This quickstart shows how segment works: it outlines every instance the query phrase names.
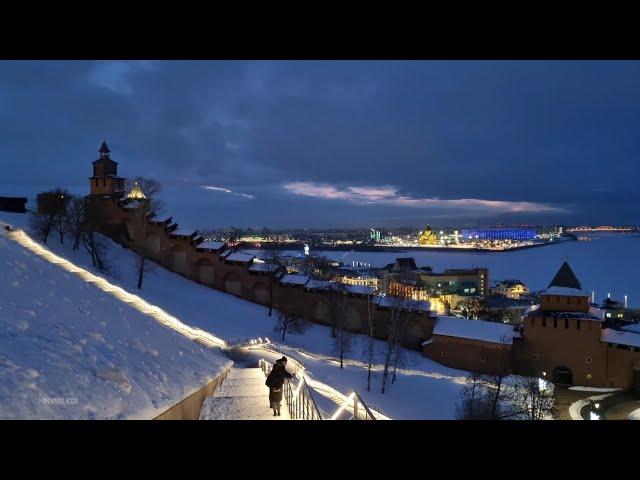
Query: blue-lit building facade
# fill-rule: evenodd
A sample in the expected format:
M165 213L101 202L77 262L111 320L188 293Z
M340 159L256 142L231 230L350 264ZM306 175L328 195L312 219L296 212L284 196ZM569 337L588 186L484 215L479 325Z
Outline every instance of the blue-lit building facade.
M462 239L467 240L515 240L520 241L533 240L537 237L537 232L535 228L527 228L507 227L503 228L500 227L496 228L480 228L462 229Z

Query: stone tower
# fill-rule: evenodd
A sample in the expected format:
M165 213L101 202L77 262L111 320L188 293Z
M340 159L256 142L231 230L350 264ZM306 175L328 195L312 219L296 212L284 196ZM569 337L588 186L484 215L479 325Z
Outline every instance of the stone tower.
M117 171L118 162L113 161L110 157L110 151L104 140L99 150L100 158L92 162L93 166L93 175L90 179L90 189L91 195L95 195L119 197L124 194L124 178L118 176Z

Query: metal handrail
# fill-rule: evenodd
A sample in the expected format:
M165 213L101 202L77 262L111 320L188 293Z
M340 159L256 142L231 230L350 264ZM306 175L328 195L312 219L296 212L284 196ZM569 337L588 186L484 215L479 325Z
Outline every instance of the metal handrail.
M354 391L354 401L353 418L357 420L361 419L360 416L362 415L358 409L358 403L364 408L364 418L361 420L376 420L376 418L373 414L369 408L359 395L357 391Z
M284 394L291 418L298 420L323 420L322 414L316 403L310 388L307 383L304 377L300 381L299 385L295 387L295 392L291 382L287 379L285 383L285 389ZM259 365L266 377L272 369L272 364L264 359L260 359Z
M324 419L322 414L316 403L312 389L304 377L302 377L299 384L295 386L287 379L285 383L285 387L284 396L292 419L309 420L320 420ZM370 409L358 393L354 391L331 419L337 419L342 411L346 411L351 412L351 419L356 420L377 420L377 418ZM259 365L265 375L269 374L272 368L272 364L264 359L260 359Z

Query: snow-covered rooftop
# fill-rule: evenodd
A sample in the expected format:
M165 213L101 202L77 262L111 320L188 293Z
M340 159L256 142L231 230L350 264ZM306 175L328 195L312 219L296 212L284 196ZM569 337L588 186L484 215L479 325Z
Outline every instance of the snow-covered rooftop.
M249 267L249 271L258 272L272 272L278 269L279 267L278 265L265 263L254 263Z
M640 335L640 324L638 323L630 325L628 325L621 328L624 330L630 332L639 333Z
M216 350L204 348L95 286L32 253L0 232L0 419L151 419L204 386L231 363Z
M398 308L406 310L423 311L430 311L431 309L430 303L426 301L420 301L398 297L393 297L384 295L380 295L373 299L373 303L385 308Z
M374 288L370 286L352 285L347 285L347 291L354 294L365 295L371 295L375 292Z
M225 246L225 242L213 241L204 241L197 245L197 248L200 249L219 250Z
M142 202L141 202L137 200L132 200L124 205L124 208L127 209L135 209L142 205Z
M438 335L470 339L484 341L493 343L512 344L513 338L520 336L514 330L513 325L454 317L443 316L439 316L434 327L433 334Z
M255 257L255 255L240 252L236 252L226 256L225 259L229 261L243 262L247 263L252 261Z
M285 284L301 285L305 285L309 281L310 277L306 275L294 274L285 274L280 279L280 283Z
M629 331L624 332L607 328L602 330L601 337L601 341L611 343L636 347L640 348L640 333L637 333Z
M197 233L197 231L198 230L185 227L182 227L170 232L170 235L175 236L191 236Z
M588 297L589 295L588 293L580 289L573 288L569 287L551 286L542 292L542 295L568 296L575 296Z
M329 288L332 282L325 280L320 280L311 278L305 285L306 288L314 290L321 290Z

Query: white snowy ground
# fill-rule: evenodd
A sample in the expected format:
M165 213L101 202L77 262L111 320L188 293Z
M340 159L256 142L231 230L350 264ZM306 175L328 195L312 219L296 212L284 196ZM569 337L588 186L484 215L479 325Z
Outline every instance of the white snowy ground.
M5 236L4 230L0 230L0 419L146 419L154 417L203 386L232 362L218 351L204 348L79 278L36 256ZM0 219L12 223L22 223L26 217L2 212Z
M419 352L405 350L405 365L399 372L397 379L384 395L380 393L382 356L385 342L376 341L378 359L372 391L366 391L366 368L362 360L366 336L354 335L353 348L345 368L341 370L334 356L328 327L314 325L303 335L287 335L284 346L296 347L288 352L303 362L307 370L314 378L335 388L346 395L355 388L369 405L392 419L454 419L456 403L467 372L446 367L423 357ZM266 337L279 342L272 332L274 319L267 316L269 309L195 283L160 267L145 275L143 287L139 292L136 288L135 262L130 251L112 243L109 256L117 271L109 280L159 306L189 325L202 328L230 342L246 338ZM61 246L56 238L51 237L47 245L52 251L93 272L89 255L83 250L72 252L70 243ZM27 219L24 215L0 212L0 219L17 226L24 226ZM65 308L64 302L54 308Z

